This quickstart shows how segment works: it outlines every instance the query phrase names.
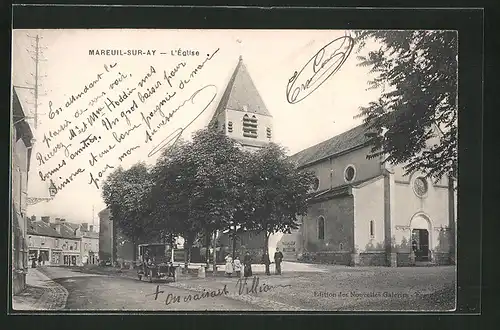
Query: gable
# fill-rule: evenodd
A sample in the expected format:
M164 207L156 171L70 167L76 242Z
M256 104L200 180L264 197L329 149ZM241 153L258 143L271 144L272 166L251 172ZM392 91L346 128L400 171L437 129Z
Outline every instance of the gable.
M272 117L264 103L240 55L239 61L234 71L220 100L213 120L219 118L219 114L227 109L237 111L247 112L257 114L264 116Z

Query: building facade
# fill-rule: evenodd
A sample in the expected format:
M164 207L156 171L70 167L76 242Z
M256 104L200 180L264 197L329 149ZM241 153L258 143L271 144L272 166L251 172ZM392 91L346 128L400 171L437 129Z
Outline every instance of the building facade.
M366 159L371 147L364 126L358 126L328 140L304 150L290 157L302 169L315 172L316 178L310 197L310 205L307 215L300 219L301 227L294 243L288 243L299 247L297 255L298 259L313 262L321 262L351 265L374 265L403 266L414 265L420 261L438 264L447 264L454 263L456 215L456 193L453 188L453 181L443 177L438 183L428 179L421 173L415 172L406 177L401 166L391 166L382 163L381 158Z
M29 125L26 121L26 117L16 92L14 89L13 94L12 114L13 112L13 125L11 135L11 149L12 199L11 210L12 228L11 232L12 272L12 290L14 295L24 290L26 283L26 274L28 267L28 249L26 237L27 223L26 211L27 209L27 194L28 176L32 147L33 134Z
M111 219L111 211L107 208L102 210L98 213L99 221L99 249L98 251L99 259L104 262L109 262L112 266L115 262L124 261L134 261L134 246L120 230L116 227Z
M75 234L74 230L66 224L64 219L54 222L50 222L50 217L43 216L38 222L35 216L32 216L29 222L28 231L27 230L30 260L41 261L41 265L59 266L57 265L78 266L82 265L81 252L81 238Z

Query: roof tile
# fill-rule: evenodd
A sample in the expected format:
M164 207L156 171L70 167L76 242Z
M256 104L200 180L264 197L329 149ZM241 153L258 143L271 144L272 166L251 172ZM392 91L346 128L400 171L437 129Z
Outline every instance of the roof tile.
M296 162L299 167L302 167L327 157L332 156L362 145L368 143L370 139L364 134L368 132L364 125L360 125L320 143L305 149L289 157L290 160Z
M253 113L271 117L271 115L264 103L257 89L254 84L252 79L241 57L240 59L221 99L219 103L215 117L222 111L226 109L241 111L246 111Z

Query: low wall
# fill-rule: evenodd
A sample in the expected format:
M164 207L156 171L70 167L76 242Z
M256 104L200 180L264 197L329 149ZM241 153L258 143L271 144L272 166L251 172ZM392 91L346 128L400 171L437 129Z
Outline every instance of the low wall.
M434 263L438 265L449 265L451 264L450 259L450 254L447 252L434 252L432 255L433 261L432 259L433 263Z
M386 253L384 252L371 252L369 253L360 253L359 256L359 266L386 266L387 264L387 260Z
M304 252L300 257L299 255L298 261L309 263L337 264L342 265L350 265L351 259L351 254L348 252Z
M410 253L408 252L398 252L397 255L397 266L400 267L404 267L413 266L413 265L410 258Z

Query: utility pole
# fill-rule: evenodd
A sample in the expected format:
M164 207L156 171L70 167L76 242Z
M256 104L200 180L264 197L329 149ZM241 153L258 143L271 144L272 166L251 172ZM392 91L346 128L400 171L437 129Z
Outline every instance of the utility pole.
M39 72L39 65L41 61L47 61L43 57L43 49L46 49L46 47L40 47L40 39L44 39L38 35L38 34L34 37L28 35L28 37L35 40L35 45L31 45L35 50L26 50L30 55L35 64L35 72L31 74L35 83L26 82L27 86L18 86L14 85L15 88L28 89L32 91L34 98L34 103L26 102L34 106L33 116L31 117L34 121L34 128L37 129L38 123L38 116L41 115L38 111L39 101L39 97L46 94L40 95L40 79L47 76L41 76Z

